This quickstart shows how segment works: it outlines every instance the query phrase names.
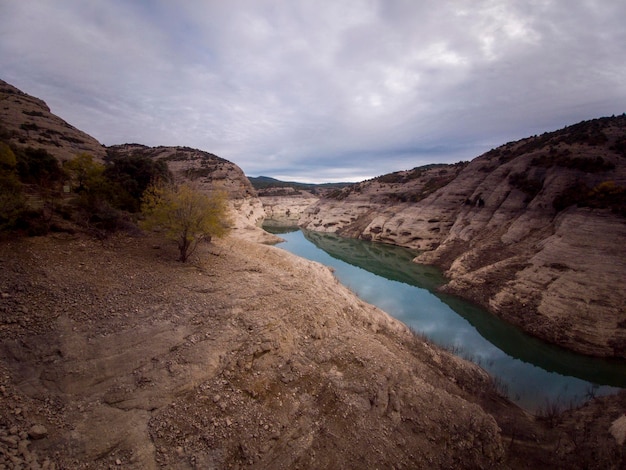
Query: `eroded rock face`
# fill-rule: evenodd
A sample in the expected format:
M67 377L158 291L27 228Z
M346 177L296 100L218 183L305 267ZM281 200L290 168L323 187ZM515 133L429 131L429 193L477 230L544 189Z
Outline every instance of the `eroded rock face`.
M424 201L438 189L455 180L467 163L461 163L454 165L436 165L395 173L354 185L337 192L330 197L324 198L308 209L301 220L300 225L306 229L327 232L421 249L427 249L437 245L441 237L442 224L446 225L448 217L441 210L449 211L449 202L441 201L428 205L422 204L419 211L414 211L420 201ZM452 196L455 201L459 197Z
M266 222L276 226L289 227L297 227L303 215L308 208L319 200L319 197L307 191L299 190L292 188L272 188L259 192L259 197L262 203L265 213L265 218Z
M21 146L45 149L50 154L62 161L72 159L77 155L85 152L93 156L100 161L104 159L106 152L105 147L92 137L72 126L59 117L51 113L49 108L44 101L27 94L0 79L0 132L4 133L8 142Z
M587 354L626 357L626 298L621 283L626 277L626 220L624 196L626 189L626 115L586 122L555 132L510 143L491 151L469 163L441 169L428 168L392 174L348 188L334 198L327 198L310 207L300 223L306 228L400 245L424 251L415 261L442 266L451 280L445 289L480 303L496 314L547 340Z

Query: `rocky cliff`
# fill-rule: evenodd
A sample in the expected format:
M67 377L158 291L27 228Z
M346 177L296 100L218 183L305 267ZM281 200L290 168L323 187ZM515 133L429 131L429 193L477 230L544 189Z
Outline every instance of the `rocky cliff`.
M626 294L622 285L626 275L626 115L588 121L553 132L506 144L471 161L449 166L433 166L395 173L346 188L310 207L300 223L306 229L336 232L343 235L411 247L424 252L415 261L440 265L451 280L444 289L478 302L493 312L539 337L586 354L626 357Z
M270 188L258 191L259 197L262 203L265 214L265 223L269 225L288 227L291 226L297 227L303 215L308 208L319 200L319 196L314 194L309 191L299 190L288 187L279 187L277 188Z
M68 160L83 152L91 154L101 162L105 156L105 147L92 137L72 126L59 117L51 113L49 108L44 101L29 95L0 79L0 138L16 145L44 149L50 154L62 161Z

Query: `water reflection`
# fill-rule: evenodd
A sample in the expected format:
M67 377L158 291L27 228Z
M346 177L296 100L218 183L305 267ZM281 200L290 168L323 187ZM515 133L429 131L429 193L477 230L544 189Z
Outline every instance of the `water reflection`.
M534 338L472 304L455 297L438 293L436 289L446 281L437 268L412 263L415 253L407 249L340 237L325 233L293 231L280 233L287 243L279 245L294 253L333 267L339 280L366 301L378 306L414 329L424 334L437 344L457 351L460 355L477 363L499 379L507 390L510 398L527 409L534 410L548 402L575 403L583 401L590 395L600 395L615 392L615 387L626 388L626 361L598 359L576 354Z

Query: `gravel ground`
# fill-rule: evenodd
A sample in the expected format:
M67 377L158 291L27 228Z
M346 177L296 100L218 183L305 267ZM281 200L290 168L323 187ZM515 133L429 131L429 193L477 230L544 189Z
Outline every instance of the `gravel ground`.
M359 300L335 280L330 269L275 248L230 237L202 247L188 264L178 263L176 248L152 235L139 237L117 236L100 242L78 234L56 234L52 236L0 241L0 468L465 468L524 467L523 462L546 465L554 451L564 465L584 444L571 444L584 434L566 435L564 426L580 425L579 415L560 418L558 424L534 420L497 395L488 376L481 369L425 343L385 313ZM616 400L610 408L591 405L584 414L607 436L603 462L617 463L624 456L607 429L625 408Z

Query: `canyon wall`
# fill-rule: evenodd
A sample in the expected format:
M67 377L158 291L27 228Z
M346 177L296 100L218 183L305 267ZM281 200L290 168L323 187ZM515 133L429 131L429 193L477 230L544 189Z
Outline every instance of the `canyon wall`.
M446 166L431 166L387 175L346 188L308 208L300 223L303 228L404 246L422 251L415 261L441 266L451 281L442 289L475 301L496 314L543 339L586 354L626 357L626 294L622 286L626 273L626 116L587 121L558 131L508 143L469 162Z

